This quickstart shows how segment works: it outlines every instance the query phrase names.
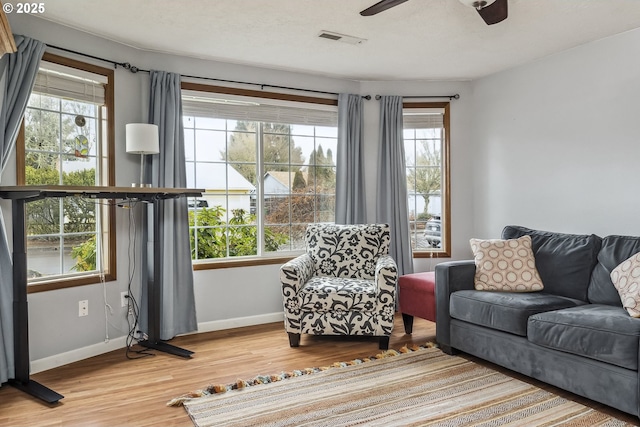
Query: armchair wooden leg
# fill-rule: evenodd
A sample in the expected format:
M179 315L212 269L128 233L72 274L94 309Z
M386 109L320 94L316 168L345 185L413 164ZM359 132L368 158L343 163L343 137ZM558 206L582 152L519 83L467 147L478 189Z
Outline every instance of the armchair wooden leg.
M412 334L412 329L413 321L414 317L411 315L407 315L409 314L402 313L402 315L405 331L406 334Z
M290 345L290 347L299 347L300 339L300 334L293 333L289 332L288 334Z
M389 342L390 338L389 336L383 336L379 338L379 349L382 350L388 350L389 346Z

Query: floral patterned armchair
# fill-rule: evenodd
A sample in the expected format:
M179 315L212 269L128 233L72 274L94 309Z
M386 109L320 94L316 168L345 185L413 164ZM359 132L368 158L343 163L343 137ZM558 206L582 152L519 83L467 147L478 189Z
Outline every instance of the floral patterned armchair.
M388 224L341 225L327 224L312 224L307 227L305 237L307 252L283 265L280 270L285 318L285 329L288 334L291 347L298 347L301 333L321 335L362 335L379 337L379 349L387 349L394 322L396 286L398 273L396 263L388 254L390 242L390 230Z

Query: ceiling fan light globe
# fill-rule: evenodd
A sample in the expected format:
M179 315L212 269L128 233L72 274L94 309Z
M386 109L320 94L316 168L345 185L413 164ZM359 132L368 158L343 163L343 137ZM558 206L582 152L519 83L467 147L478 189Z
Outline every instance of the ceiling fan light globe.
M459 0L462 4L466 6L475 8L475 9L479 10L495 2L497 0Z

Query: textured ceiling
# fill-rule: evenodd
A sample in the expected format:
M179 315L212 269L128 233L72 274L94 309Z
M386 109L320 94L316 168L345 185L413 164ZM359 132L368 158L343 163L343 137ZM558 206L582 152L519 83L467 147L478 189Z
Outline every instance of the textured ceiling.
M640 0L509 0L509 18L501 23L488 27L474 9L464 6L457 0L411 0L372 17L361 17L359 11L377 2L372 0L48 0L43 18L141 49L215 60L359 80L467 80L481 77L598 39L640 27ZM368 40L357 46L316 37L323 30L359 37Z

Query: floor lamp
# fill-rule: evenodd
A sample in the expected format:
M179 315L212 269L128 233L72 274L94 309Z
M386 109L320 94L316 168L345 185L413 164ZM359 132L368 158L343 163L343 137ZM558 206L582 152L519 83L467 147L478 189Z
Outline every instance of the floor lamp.
M158 126L153 124L139 123L126 124L126 152L132 154L140 154L140 180L138 184L132 184L132 186L141 186L139 187L152 186L144 183L144 156L147 154L159 154L159 133Z

